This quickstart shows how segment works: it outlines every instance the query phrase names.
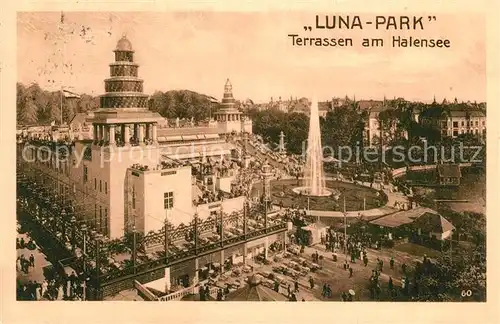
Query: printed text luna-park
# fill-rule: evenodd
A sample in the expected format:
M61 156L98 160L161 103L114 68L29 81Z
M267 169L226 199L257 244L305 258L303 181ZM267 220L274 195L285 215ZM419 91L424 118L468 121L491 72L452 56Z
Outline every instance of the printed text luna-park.
M348 15L315 15L315 26L306 25L302 27L306 33L317 30L362 30L371 28L376 30L399 31L409 31L424 30L431 24L437 20L436 16L375 16L366 18L356 15L352 16ZM353 47L353 39L344 37L340 38L330 37L311 37L308 35L288 34L288 38L290 39L293 46L342 47ZM444 38L425 38L409 36L406 32L403 36L393 35L390 40L391 47L413 47L420 48L424 47L437 48L447 48L451 47L451 40ZM360 45L364 47L383 47L386 45L383 38L364 38L360 40Z

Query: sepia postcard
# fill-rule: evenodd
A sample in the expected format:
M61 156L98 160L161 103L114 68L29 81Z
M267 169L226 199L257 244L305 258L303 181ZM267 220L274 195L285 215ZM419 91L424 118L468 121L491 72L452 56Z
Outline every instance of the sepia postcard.
M1 321L6 323L71 322L173 322L310 322L333 318L345 322L497 323L498 249L495 186L498 175L498 94L498 30L491 2L380 1L258 2L139 2L135 3L22 2L2 15L2 173L3 237Z

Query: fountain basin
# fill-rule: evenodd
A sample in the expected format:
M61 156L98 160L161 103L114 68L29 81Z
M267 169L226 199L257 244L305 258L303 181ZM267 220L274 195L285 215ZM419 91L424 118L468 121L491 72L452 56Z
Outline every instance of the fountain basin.
M315 197L326 197L331 196L334 192L334 190L326 188L321 188L323 189L319 192L313 193L311 192L311 188L307 187L297 187L292 189L292 191L296 193L296 194ZM335 194L336 200L340 194L337 190L335 190Z

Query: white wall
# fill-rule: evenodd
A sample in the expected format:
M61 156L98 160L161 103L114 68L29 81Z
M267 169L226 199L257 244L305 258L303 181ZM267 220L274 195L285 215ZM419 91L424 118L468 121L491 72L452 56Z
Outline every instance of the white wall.
M231 183L234 179L234 176L229 176L231 177L217 178L216 181L216 189L218 189L227 192L231 192Z
M221 203L221 201L205 204L201 204L197 206L198 216L199 214L200 219L205 219L210 216L210 213L214 211L219 212L222 206L223 212L229 214L243 210L245 199L243 196L229 199L224 199Z
M194 210L192 200L191 166L187 166L178 168L144 172L142 178L144 182L144 191L141 195L144 197L143 214L144 214L145 232L160 230L163 226L163 221L167 214L167 210L164 207L164 193L172 191L174 194L174 207L169 212L169 221L175 226L183 223L187 225L192 219L194 214Z

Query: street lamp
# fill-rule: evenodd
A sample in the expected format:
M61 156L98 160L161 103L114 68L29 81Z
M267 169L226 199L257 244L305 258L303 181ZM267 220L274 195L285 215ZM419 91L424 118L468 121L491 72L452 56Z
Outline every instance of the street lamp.
M86 239L87 225L84 223L81 227L83 234L83 251L82 255L83 261L83 301L87 300L86 299L87 280L86 261Z
M76 251L75 250L76 239L75 235L76 227L76 220L75 216L72 216L70 222L72 226L72 243L71 241L72 248L72 252Z

